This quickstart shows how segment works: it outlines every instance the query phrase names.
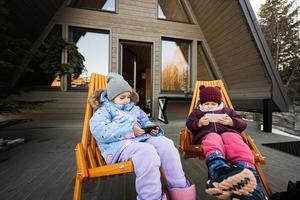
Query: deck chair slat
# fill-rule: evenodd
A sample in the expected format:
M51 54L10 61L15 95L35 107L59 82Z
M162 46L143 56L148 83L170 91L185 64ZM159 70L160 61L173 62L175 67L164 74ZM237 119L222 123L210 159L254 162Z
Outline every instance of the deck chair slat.
M94 137L92 137L90 138L91 142L91 146L90 144L91 148L91 152L93 155L94 158L96 154L96 141Z
M82 140L81 142L83 146L84 154L85 155L86 155L87 143L88 145L89 137L89 118L91 117L92 109L90 106L87 106L85 114L84 125L82 136Z
M87 150L87 157L89 165L89 168L93 168L97 167L97 166L94 155L92 151L91 145L88 145Z
M181 132L180 137L179 152L186 158L193 157L197 157L201 159L205 159L204 153L202 147L198 145L192 145L192 135L186 126ZM189 115L194 109L198 105L199 95L199 87L203 85L206 87L210 86L211 87L217 86L221 88L222 99L226 106L233 109L233 106L225 87L221 80L216 80L212 81L196 81L191 104L189 111ZM243 136L253 154L255 161L255 166L259 174L268 197L272 194L270 186L261 169L260 164L265 164L266 162L264 158L253 141L250 136L249 136L244 132L242 132L242 136Z
M106 164L102 156L101 155L100 151L99 150L97 146L96 149L96 159L98 163L99 166L104 166Z
M76 145L75 152L77 168L77 176L79 176L79 178L83 178L82 179L88 176L87 164L85 160L85 157L82 144L80 144L80 143Z
M86 104L86 108L84 120L84 124L83 128L82 139L81 143L82 143L84 151L85 156L86 155L87 143L88 145L89 137L90 137L89 130L89 119L91 118L93 110L89 103L89 98L93 93L93 92L95 89L95 80L96 76L97 75L93 74L91 76L91 81L89 87Z
M272 195L272 191L269 183L262 170L259 164L259 162L256 162L255 165L256 170L260 178L266 192L268 197L270 198Z

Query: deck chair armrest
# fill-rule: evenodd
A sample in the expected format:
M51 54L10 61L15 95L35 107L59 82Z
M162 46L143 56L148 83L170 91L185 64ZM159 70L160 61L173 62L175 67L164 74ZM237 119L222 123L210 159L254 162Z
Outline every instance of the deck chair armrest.
M94 178L104 176L114 175L127 173L128 172L133 172L133 166L132 161L124 161L126 162L122 162L114 164L102 166L94 168L92 168L88 169L89 175L90 178Z
M78 177L81 177L83 179L87 177L88 177L88 170L87 168L88 164L86 163L86 159L84 155L83 146L81 143L78 143L76 146L75 150L75 154L77 167L77 172L76 172Z
M256 145L251 137L245 134L246 139L248 144L249 144L249 146L255 157L256 161L257 161L262 164L265 165L266 163L265 159L260 152Z

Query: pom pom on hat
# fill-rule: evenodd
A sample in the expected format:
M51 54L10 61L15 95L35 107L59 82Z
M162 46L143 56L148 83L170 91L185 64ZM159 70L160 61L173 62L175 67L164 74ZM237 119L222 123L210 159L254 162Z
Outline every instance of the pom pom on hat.
M200 92L200 103L202 104L209 101L215 102L219 104L222 102L222 95L220 91L220 87L216 86L217 87L206 87L203 85L202 84L199 88Z
M115 97L124 92L132 92L132 89L128 82L125 80L124 80L123 76L120 75L112 72L107 75L107 96L109 100L113 100Z

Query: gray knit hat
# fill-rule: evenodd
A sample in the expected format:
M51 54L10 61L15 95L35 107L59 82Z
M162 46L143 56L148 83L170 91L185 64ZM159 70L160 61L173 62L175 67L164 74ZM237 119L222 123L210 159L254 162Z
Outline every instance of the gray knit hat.
M116 73L110 72L112 73L108 73L107 78L107 95L109 100L113 100L115 97L124 92L132 92L132 89L128 82L120 75Z

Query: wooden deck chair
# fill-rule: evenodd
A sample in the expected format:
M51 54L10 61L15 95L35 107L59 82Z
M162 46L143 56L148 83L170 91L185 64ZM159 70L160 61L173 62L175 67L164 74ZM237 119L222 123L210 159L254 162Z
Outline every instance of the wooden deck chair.
M192 134L186 127L181 131L180 136L179 151L181 155L185 158L194 157L198 157L203 160L205 159L202 147L199 145L192 145ZM272 192L269 184L261 168L260 164L267 164L264 158L253 141L250 136L248 136L244 131L242 134L245 140L248 144L254 156L255 160L255 167L257 171L266 192L268 197L272 196ZM222 99L226 106L230 108L233 108L232 104L227 93L223 83L221 80L217 80L213 81L196 81L192 101L190 106L189 115L197 105L199 98L199 88L201 85L208 86L219 86L221 89Z
M84 123L81 142L76 145L75 152L77 168L75 180L75 184L73 196L73 200L80 200L83 182L87 179L90 179L128 173L133 171L133 165L131 161L121 162L115 164L107 165L101 155L100 151L97 146L94 137L91 135L89 127L89 121L93 113L95 112L89 103L88 99L89 99L95 90L100 89L106 89L106 77L102 75L98 74L92 74L88 92L85 114Z

